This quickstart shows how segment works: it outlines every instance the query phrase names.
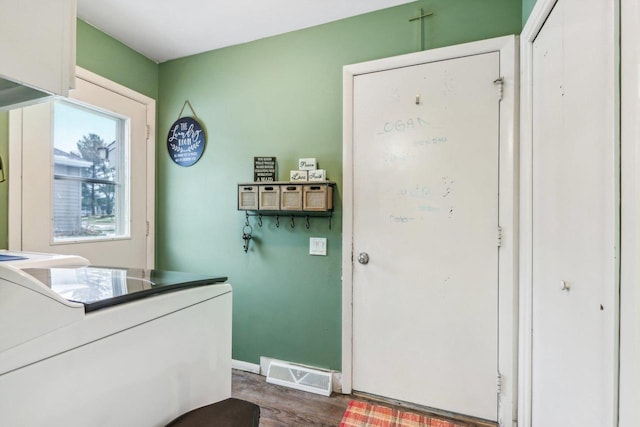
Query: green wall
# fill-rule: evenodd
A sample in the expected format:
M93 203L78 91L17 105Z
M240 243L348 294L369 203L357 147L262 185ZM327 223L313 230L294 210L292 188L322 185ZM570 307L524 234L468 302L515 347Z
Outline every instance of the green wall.
M522 0L522 26L524 27L525 24L528 18L536 3L536 0Z
M155 99L158 97L158 65L83 21L77 20L77 65L103 76ZM0 188L0 248L8 248L8 210L7 183L1 183ZM0 112L0 152L8 168L8 112Z
M81 20L77 20L77 65L143 94L154 99L158 99L158 65L125 45Z
M432 48L520 32L522 13L520 0L433 0L418 2L241 45L160 64L157 184L157 265L162 268L227 275L234 289L233 358L258 364L260 355L334 369L341 368L341 244L342 144L342 69L343 65L417 51L419 45L418 24L408 22L422 8L435 14L425 22L425 48ZM247 255L242 250L243 213L237 211L236 183L252 180L252 156L277 156L280 180L288 179L288 170L296 168L298 157L315 157L330 179L337 182L336 209L331 231L326 220L313 219L308 231L300 220L292 230L286 217L277 229L274 218L265 218L261 229L252 218L253 238ZM207 129L207 147L202 159L193 166L186 168L174 165L168 156L165 143L167 133L187 99ZM328 257L308 256L308 241L311 236L328 238Z
M257 363L261 355L340 370L341 302L342 86L342 65L417 51L419 44L417 23L407 22L422 8L435 14L425 21L425 48L432 48L520 32L521 24L533 6L534 0L422 0L422 1L292 33L165 63L159 66L79 19L77 25L77 64L158 100L157 218L157 267L227 275L234 288L234 359ZM252 156L278 156L279 178L285 180L299 157L316 157L329 178L337 182L336 209L331 231L326 219L312 219L309 231L300 220L292 230L286 217L277 229L273 218L265 218L262 229L252 220L254 235L248 255L242 251L243 214L236 210L236 182L252 180ZM185 169L170 162L164 141L185 100L189 100L206 126L209 140L204 156L196 165ZM7 184L0 184L0 247L7 247ZM308 256L308 237L328 237L328 257ZM7 113L0 113L0 154L7 158Z

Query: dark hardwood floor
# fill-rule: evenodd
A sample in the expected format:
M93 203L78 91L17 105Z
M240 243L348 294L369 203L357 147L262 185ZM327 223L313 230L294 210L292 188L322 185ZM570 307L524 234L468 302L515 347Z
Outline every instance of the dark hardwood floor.
M232 381L232 396L241 399L252 402L259 405L261 409L260 420L260 427L311 426L329 426L334 427L339 425L346 407L351 399L348 395L334 394L328 397L267 383L265 377L256 374L234 370Z
M265 377L256 374L234 370L232 380L232 396L241 399L257 404L261 407L260 427L317 427L321 426L334 427L339 426L342 417L351 399L358 399L417 413L425 413L364 396L343 395L334 393L328 397L267 383ZM468 427L492 427L496 424L478 422L460 417L457 421Z

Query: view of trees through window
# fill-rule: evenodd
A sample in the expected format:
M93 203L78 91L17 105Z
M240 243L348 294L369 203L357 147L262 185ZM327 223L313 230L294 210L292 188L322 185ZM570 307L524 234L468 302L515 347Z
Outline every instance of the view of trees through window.
M122 163L120 146L124 127L123 119L68 103L58 101L55 106L54 133L54 198L53 202L54 222L54 241L58 241L112 237L123 235L125 231L120 226L123 207L123 191L120 167Z
M83 136L82 140L77 142L78 150L82 159L91 162L91 166L83 171L84 177L94 179L105 179L111 181L115 180L115 168L109 165L109 161L102 157L108 148L105 142L99 135L91 134ZM112 216L114 212L115 185L111 184L91 182L86 184L82 188L82 210L93 216L100 214Z

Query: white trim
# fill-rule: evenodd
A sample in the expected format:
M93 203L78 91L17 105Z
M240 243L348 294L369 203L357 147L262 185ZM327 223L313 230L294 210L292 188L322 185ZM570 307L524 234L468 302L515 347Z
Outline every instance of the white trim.
M353 81L357 71L352 66L343 68L343 151L342 222L342 361L341 366L343 375L342 388L344 393L348 394L352 393L352 370L353 354L352 350L353 314L353 197Z
M620 368L619 427L632 427L640 425L640 406L637 401L640 394L640 319L640 130L637 123L640 116L640 0L621 0L621 72L621 226L623 231L621 235L621 305Z
M532 71L532 44L557 0L540 0L536 4L529 17L521 34L520 63L521 82L520 133L520 229L519 290L520 294L519 309L518 396L518 416L519 426L526 427L531 425L532 361L532 338L531 334L532 324L532 262L531 258L532 238L532 190L531 186L532 174L532 154L531 121L526 118L531 116L532 87L530 83Z
M155 155L156 101L152 98L148 97L127 87L114 82L99 75L78 66L76 68L76 78L80 78L145 105L147 108L147 125L149 129L147 143L147 194L146 211L149 234L146 240L146 258L147 268L151 268L155 267Z
M9 162L8 175L8 249L14 251L18 251L22 250L22 148L22 109L16 109L9 112L9 135L8 158Z
M131 99L142 104L146 105L147 116L146 120L150 130L147 142L146 158L147 168L147 191L146 214L149 225L149 235L146 240L146 268L153 268L155 264L155 145L156 101L151 98L80 67L76 67L76 77ZM9 204L8 245L10 250L22 250L22 238L21 234L22 224L22 135L22 113L20 109L10 110L9 119Z
M261 368L259 364L255 364L248 362L232 359L232 369L259 374L261 373Z
M517 345L518 292L516 287L518 274L518 187L517 183L518 167L516 161L518 154L518 110L519 76L517 69L518 44L516 35L497 38L345 66L343 72L343 206L342 271L343 275L342 304L342 389L344 393L352 393L352 343L353 321L352 317L353 291L352 275L353 221L353 119L352 114L353 80L356 75L471 55L500 51L500 68L504 83L503 99L500 106L500 166L501 174L499 202L500 208L500 222L504 235L500 251L499 292L499 332L498 369L502 375L502 391L498 413L500 425L509 425L516 420L517 376L517 367L516 363Z

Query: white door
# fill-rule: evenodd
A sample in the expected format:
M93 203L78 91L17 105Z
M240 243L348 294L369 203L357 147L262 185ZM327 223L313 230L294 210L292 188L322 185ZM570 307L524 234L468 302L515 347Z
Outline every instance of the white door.
M11 244L12 249L82 255L89 259L93 264L138 267L147 267L154 262L148 255L149 214L148 201L148 181L147 104L79 77L69 100L60 100L28 107L17 113L21 120L21 165L22 169L20 247ZM19 121L14 117L11 130Z
M353 390L489 420L497 421L498 313L499 140L500 118L500 53L491 52L355 76L353 86L353 248L355 260L353 270Z
M615 127L615 44L613 32L613 1L559 0L549 14L539 18L544 22L531 45L531 125L531 304L531 425L536 427L557 426L605 427L617 425L615 412L617 343L617 242L618 212L617 141Z
M621 85L624 89L621 93L621 150L624 154L621 158L621 255L620 324L620 384L619 427L640 426L640 406L637 401L640 394L640 320L640 196L640 128L637 124L640 116L640 75L638 71L640 64L640 13L621 13L621 38L624 42L621 47ZM640 11L640 0L621 0L621 9L625 12L631 10Z

